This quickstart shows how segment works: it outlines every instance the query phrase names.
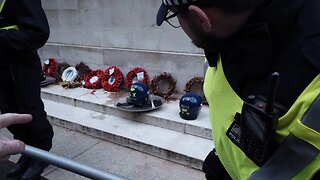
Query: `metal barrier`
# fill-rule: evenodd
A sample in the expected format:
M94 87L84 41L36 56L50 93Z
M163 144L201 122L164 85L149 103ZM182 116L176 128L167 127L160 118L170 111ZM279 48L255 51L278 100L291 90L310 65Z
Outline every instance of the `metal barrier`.
M125 180L126 178L121 177L117 175L86 165L67 158L56 155L40 149L30 146L26 145L24 152L22 154L34 159L36 159L45 163L48 163L61 168L75 173L86 177L91 179L104 180Z

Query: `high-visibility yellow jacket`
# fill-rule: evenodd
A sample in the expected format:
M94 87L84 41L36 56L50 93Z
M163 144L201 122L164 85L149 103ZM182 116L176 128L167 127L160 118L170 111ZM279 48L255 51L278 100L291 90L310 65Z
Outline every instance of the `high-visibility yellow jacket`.
M286 114L279 119L276 135L276 139L280 144L278 150L282 145L284 149L289 148L289 151L276 151L273 156L275 164L264 164L261 169L266 168L270 171L265 172L260 175L256 174L253 179L291 179L310 179L320 168L320 157L319 153L320 145L320 123L315 123L309 126L302 122L303 117L312 104L318 96L318 103L314 108L320 108L320 99L319 95L320 91L320 75L318 75L303 92L295 102ZM210 116L212 127L213 137L216 150L222 163L231 177L237 180L244 179L248 179L253 173L258 172L260 168L247 157L242 150L231 141L226 135L228 129L234 120L234 116L236 112L241 113L241 109L244 101L238 96L229 84L224 74L221 61L219 59L217 67L208 67L205 80L204 90L210 109ZM294 144L289 147L285 141L289 135L293 137L288 140L294 142L298 141L299 144ZM306 157L308 160L304 166L297 169L294 165L302 162ZM311 121L319 121L320 113L319 109L316 119L311 119ZM317 153L317 155L312 154L311 152ZM306 143L301 143L302 140ZM297 151L297 153L292 152Z

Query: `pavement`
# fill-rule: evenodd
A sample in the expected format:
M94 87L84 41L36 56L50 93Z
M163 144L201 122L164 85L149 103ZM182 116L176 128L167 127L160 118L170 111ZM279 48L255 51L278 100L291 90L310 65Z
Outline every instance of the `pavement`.
M104 170L111 173L116 174L129 179L150 180L181 180L179 179L188 180L201 180L205 179L203 172L198 170L169 161L129 148L121 146L93 137L68 129L53 125L55 134L53 141L53 147L50 152L64 157L72 159L78 162ZM89 179L84 177L57 167L50 165L42 174L43 177L50 180L60 180L64 179L73 180ZM10 161L5 163L0 164L0 180L4 179L3 175L8 169L12 167L12 162L16 162L20 155L14 155L16 156L11 156ZM1 129L0 134L12 138L11 133L5 129Z

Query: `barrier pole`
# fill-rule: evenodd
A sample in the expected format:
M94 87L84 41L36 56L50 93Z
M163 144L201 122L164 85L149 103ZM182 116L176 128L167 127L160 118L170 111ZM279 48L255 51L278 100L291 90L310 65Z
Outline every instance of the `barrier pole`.
M125 178L119 176L90 166L77 162L71 159L70 159L54 154L48 152L28 145L26 145L25 148L24 152L22 154L34 159L36 159L42 162L51 164L53 165L69 171L86 177L91 179L104 180L124 180Z

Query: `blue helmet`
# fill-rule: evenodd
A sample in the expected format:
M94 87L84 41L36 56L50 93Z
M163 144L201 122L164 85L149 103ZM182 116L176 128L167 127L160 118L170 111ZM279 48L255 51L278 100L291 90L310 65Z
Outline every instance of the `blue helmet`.
M127 103L136 106L141 107L149 103L149 92L148 94L149 89L148 86L141 82L136 82L131 85L128 95L129 93L129 98L127 98Z
M188 120L195 120L198 116L201 109L202 103L202 98L198 95L194 93L190 92L185 94L181 97L179 105L180 105L180 112L179 114L181 118Z

